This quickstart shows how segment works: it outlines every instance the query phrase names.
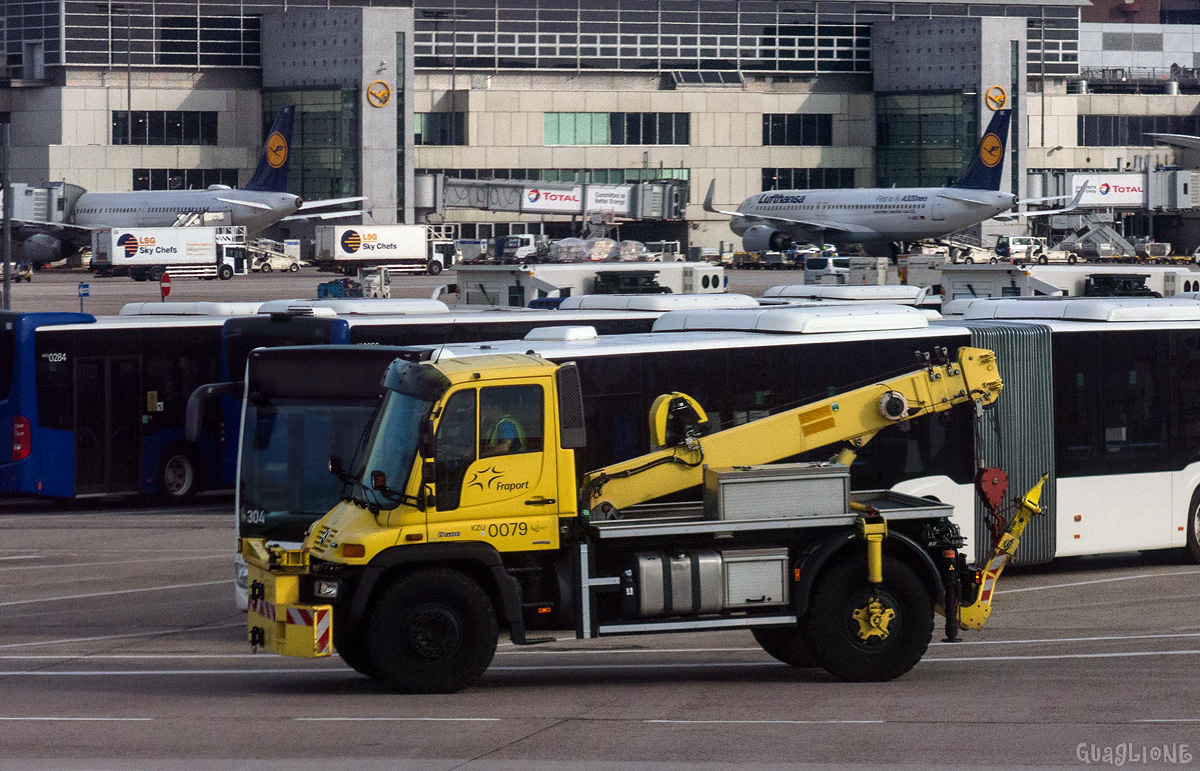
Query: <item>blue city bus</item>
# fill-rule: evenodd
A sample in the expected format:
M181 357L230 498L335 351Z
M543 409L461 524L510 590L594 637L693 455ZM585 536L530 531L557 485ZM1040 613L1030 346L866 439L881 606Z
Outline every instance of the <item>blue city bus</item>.
M0 461L0 493L30 494L57 498L148 493L175 501L185 500L202 487L217 483L218 465L205 460L220 457L220 433L206 429L194 442L185 438L184 419L187 399L193 389L217 376L224 316L122 316L100 317L79 313L1 313L0 318L0 423L12 430L12 452Z

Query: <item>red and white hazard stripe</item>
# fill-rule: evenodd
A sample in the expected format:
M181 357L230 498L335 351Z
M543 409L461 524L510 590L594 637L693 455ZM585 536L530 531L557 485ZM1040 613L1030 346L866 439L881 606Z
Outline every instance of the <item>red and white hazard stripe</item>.
M248 606L249 612L257 614L267 620L272 621L276 621L276 610L275 605L260 598L250 598Z

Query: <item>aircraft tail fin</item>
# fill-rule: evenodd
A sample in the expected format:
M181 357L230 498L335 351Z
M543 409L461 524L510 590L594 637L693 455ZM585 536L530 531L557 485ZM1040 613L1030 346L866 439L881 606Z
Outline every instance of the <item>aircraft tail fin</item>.
M999 191L1003 170L1011 117L1011 109L996 110L977 146L976 153L963 176L952 187L964 189Z
M262 192L287 192L287 175L295 107L287 106L282 108L276 117L262 149L255 172L243 189Z

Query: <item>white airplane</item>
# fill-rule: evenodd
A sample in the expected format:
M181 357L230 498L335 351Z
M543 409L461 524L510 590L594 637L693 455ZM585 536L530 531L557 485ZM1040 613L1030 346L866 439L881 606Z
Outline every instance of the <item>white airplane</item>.
M13 221L14 240L21 243L25 260L37 265L53 262L90 246L92 231L112 228L171 227L191 219L203 225L205 214L214 215L219 223L246 227L247 233L255 233L275 223L301 213L347 203L364 201L362 196L306 202L298 196L285 192L295 107L287 106L279 112L260 155L254 175L243 188L234 189L224 185L213 185L204 190L179 190L123 192L87 192L75 186L69 186L78 192L65 222ZM329 212L310 216L329 218L361 215L362 210Z
M746 199L736 211L717 210L712 203L716 181L710 184L704 203L705 211L730 215L732 231L742 237L746 252L780 251L800 243L840 245L877 242L894 243L938 238L987 220L1011 209L1017 200L1013 194L999 190L1012 110L1000 110L995 112L977 148L977 152L965 174L950 187L784 190L763 192ZM1073 206L1052 212L1027 213L1023 216L1038 216L1070 210ZM1026 200L1027 204L1052 198Z

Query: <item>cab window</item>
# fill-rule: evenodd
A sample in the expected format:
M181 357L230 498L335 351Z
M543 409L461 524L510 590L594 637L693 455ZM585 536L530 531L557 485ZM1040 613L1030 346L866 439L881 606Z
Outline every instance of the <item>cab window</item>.
M541 386L529 385L525 386L502 386L483 388L480 394L480 413L479 458L543 451L543 391Z
M443 411L437 430L435 474L436 494L436 507L440 510L452 510L458 508L461 496L462 482L467 470L475 460L476 392L473 388L452 395Z

